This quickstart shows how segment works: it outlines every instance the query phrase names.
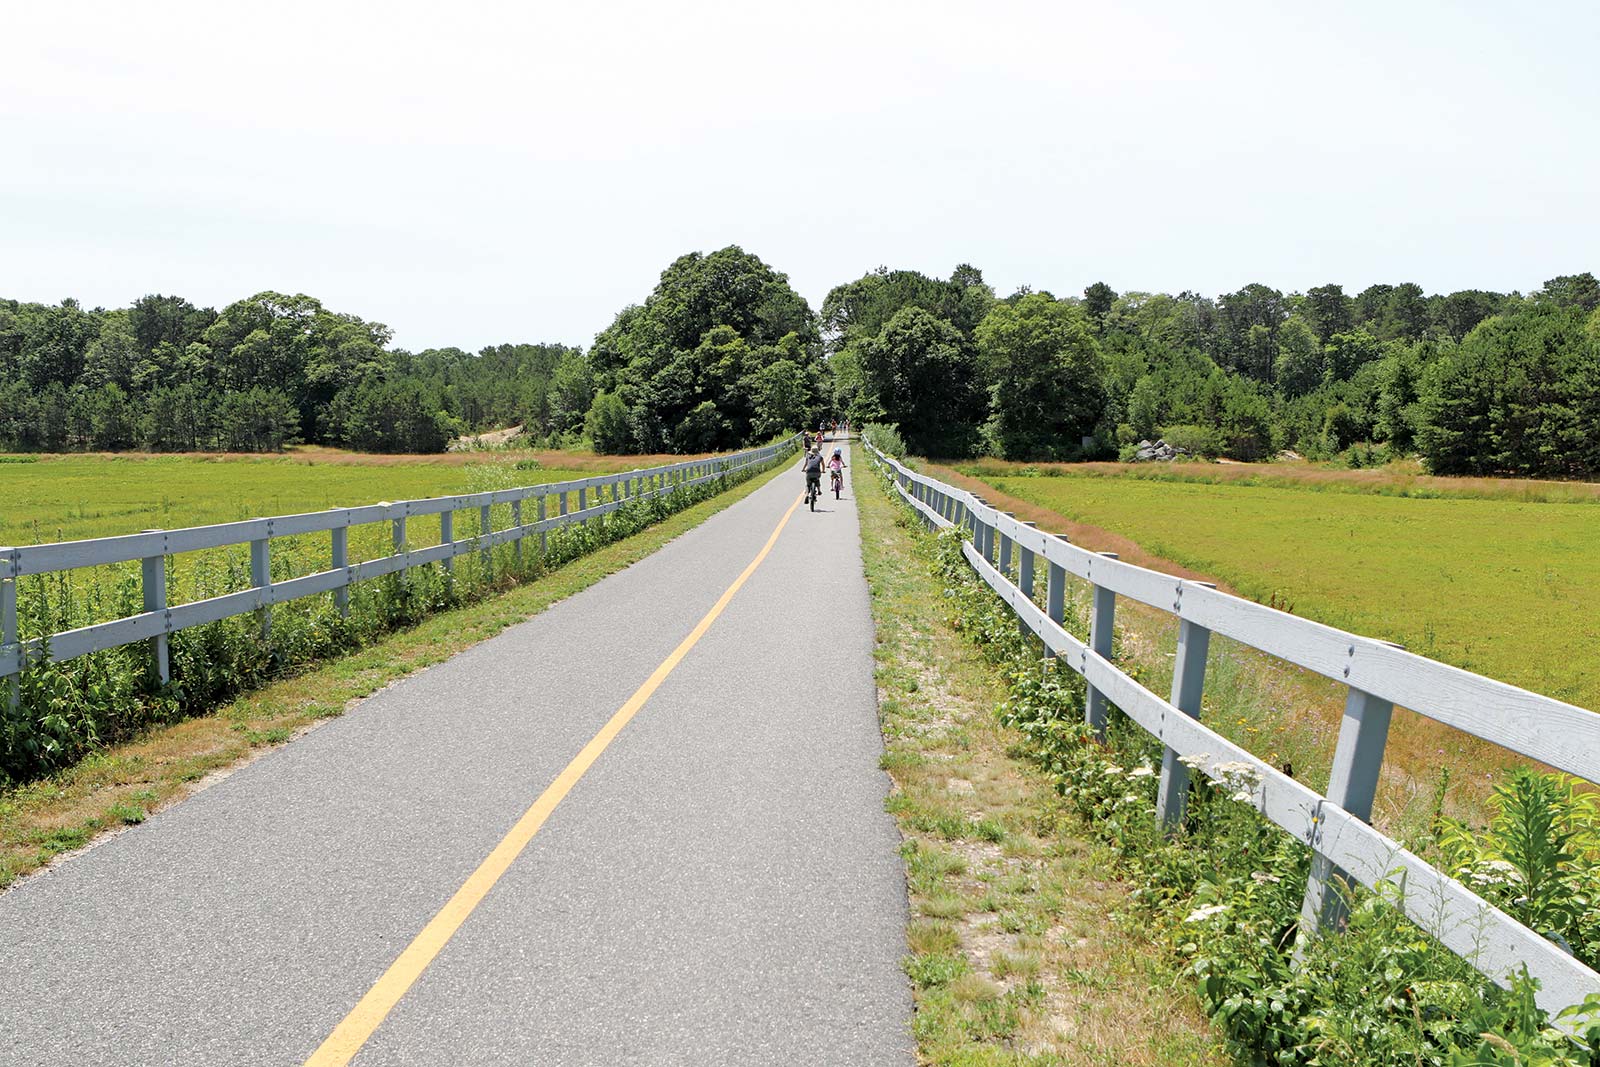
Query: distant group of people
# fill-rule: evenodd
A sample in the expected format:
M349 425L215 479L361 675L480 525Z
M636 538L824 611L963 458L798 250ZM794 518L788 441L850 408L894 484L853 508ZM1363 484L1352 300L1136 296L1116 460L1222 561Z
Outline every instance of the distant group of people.
M826 459L823 454L823 445L829 438L829 429L836 435L842 430L848 434L848 423L831 422L820 423L815 438L807 431L802 433L803 455L801 466L806 478L806 499L812 502L820 495L822 475L825 469L831 474L836 492L841 488L844 465L841 448L835 447Z

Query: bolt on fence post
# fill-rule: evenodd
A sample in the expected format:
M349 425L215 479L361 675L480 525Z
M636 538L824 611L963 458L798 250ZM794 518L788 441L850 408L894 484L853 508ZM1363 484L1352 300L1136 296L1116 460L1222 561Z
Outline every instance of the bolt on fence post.
M10 548L0 549L0 652L16 651L19 671L22 665L22 649L18 614L15 558ZM5 699L7 707L14 708L20 704L20 675L12 673L6 679Z
M1090 569L1093 597L1090 632L1090 646L1092 651L1103 658L1110 659L1113 651L1115 604L1115 591L1092 582L1093 564L1091 560ZM1107 701L1103 693L1090 684L1087 688L1085 712L1085 721L1094 731L1097 737L1104 739L1107 719ZM1099 556L1112 560L1118 559L1117 553L1101 552Z
M165 538L163 535L163 553L143 558L141 562L141 579L143 611L147 613L161 612L165 628L167 613ZM161 686L170 683L169 638L164 628L163 632L149 639L152 658L152 676ZM164 533L157 529L142 531L149 534Z
M1201 711L1206 661L1209 648L1210 630L1181 618L1170 702L1182 712L1198 720ZM1177 829L1184 817L1189 783L1189 771L1170 745L1164 749L1157 804L1158 814L1163 825L1169 832Z
M1391 702L1352 687L1349 690L1325 796L1329 801L1365 822L1370 821L1393 709ZM1323 931L1342 930L1348 913L1346 896L1340 885L1351 881L1343 870L1316 850L1321 830L1320 821L1314 830L1312 867L1303 904L1296 951L1297 957L1310 938Z
M271 607L267 600L271 586L269 549L270 541L270 524L268 537L251 540L251 577L252 585L261 591L261 606L256 609L260 624L261 640L266 641L270 638L271 618Z

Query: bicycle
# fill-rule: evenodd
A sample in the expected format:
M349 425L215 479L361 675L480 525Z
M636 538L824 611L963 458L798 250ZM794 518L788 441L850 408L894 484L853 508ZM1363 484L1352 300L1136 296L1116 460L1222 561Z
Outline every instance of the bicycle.
M816 502L820 494L820 478L808 478L807 482L805 499L811 511L816 512Z
M831 487L837 500L841 498L843 480L841 470L833 470L831 473Z

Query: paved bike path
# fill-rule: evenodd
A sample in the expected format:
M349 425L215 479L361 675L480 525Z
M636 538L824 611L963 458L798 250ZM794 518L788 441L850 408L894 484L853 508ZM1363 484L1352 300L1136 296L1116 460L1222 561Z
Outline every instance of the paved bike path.
M895 827L884 812L871 652L872 632L849 481L844 500L795 511L771 552L704 636L591 768L354 1059L353 1064L910 1064L909 991L900 970L906 902ZM560 771L676 646L761 549L802 486L789 472L642 561L532 619L396 686L147 822L0 896L0 1038L13 1062L33 1064L302 1064Z

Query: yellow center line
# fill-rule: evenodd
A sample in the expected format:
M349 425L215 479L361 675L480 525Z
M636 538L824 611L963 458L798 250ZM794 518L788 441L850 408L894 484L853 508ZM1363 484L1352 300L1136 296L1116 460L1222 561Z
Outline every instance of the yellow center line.
M762 549L685 638L561 772L305 1063L305 1067L343 1067L353 1058L542 827L551 813L723 612L733 597L769 554L799 504L799 498L786 511Z

